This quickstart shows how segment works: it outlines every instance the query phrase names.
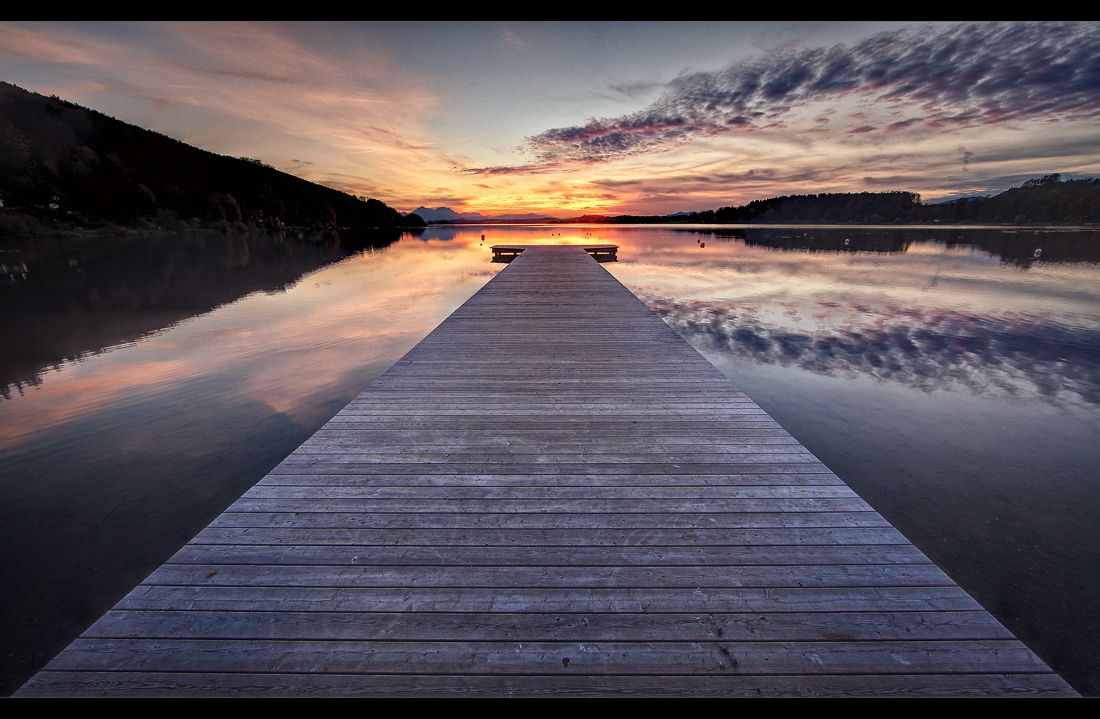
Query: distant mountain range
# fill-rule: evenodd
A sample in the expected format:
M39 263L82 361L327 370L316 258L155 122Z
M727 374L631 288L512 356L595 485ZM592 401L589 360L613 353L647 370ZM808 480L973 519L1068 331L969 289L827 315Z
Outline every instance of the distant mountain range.
M534 213L493 215L483 215L477 212L459 213L447 207L439 207L432 209L422 206L408 214L416 214L428 223L456 223L460 224L473 223L520 221L537 221L542 220L547 221L555 219L547 215Z
M475 212L459 213L448 207L438 207L433 209L422 206L412 212L403 214L416 214L427 222L440 224L444 223L465 224L489 223L524 222L546 222L550 223L573 222L609 222L609 217L601 215L587 215L565 219L537 213L490 215L485 215ZM669 218L691 217L699 213L682 211L663 216Z

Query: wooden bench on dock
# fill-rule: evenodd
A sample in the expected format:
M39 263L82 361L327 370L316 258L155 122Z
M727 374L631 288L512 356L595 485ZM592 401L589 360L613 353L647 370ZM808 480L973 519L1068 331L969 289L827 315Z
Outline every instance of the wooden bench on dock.
M586 244L588 245L577 245L598 261L617 261L617 245L609 244ZM495 245L491 247L494 262L510 262L530 246L526 245Z

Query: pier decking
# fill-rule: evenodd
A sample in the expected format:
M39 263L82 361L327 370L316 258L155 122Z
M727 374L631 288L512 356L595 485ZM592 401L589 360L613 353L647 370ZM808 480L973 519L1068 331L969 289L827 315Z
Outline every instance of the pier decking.
M396 364L27 683L17 695L567 695L590 694L700 695L1064 694L1074 691L878 514L579 247L547 246L529 248Z

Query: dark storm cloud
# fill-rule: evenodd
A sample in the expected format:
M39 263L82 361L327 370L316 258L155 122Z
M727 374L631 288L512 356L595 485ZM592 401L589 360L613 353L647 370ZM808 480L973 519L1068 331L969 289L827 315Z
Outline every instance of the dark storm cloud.
M689 139L763 128L778 122L793 109L809 103L856 93L894 107L919 106L921 115L886 126L887 132L922 126L937 129L1043 118L1073 120L1100 115L1100 25L1083 23L1017 23L1009 24L965 24L942 28L927 27L882 33L854 45L778 52L716 72L699 72L673 80L662 97L640 112L614 118L592 119L582 125L551 129L526 140L537 161L526 167L484 169L493 174L532 170L536 167L601 163L634 155L665 150ZM874 132L870 124L851 132Z
M971 158L975 153L966 150L961 144L958 148L958 152L962 153L962 164L965 172L966 167L969 163Z
M920 117L915 117L906 120L893 123L889 125L884 129L888 132L894 132L906 129L913 125L921 122L924 119Z

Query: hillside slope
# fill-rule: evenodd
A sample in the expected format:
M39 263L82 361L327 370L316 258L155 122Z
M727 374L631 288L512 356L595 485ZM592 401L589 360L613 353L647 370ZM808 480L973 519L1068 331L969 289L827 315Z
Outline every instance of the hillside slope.
M50 224L58 224L55 218L135 223L147 218L164 222L207 223L249 221L257 224L344 228L391 227L424 227L423 221L416 215L404 216L378 200L360 198L289 175L255 160L218 155L54 97L46 97L0 81L0 197L10 214L17 210Z

